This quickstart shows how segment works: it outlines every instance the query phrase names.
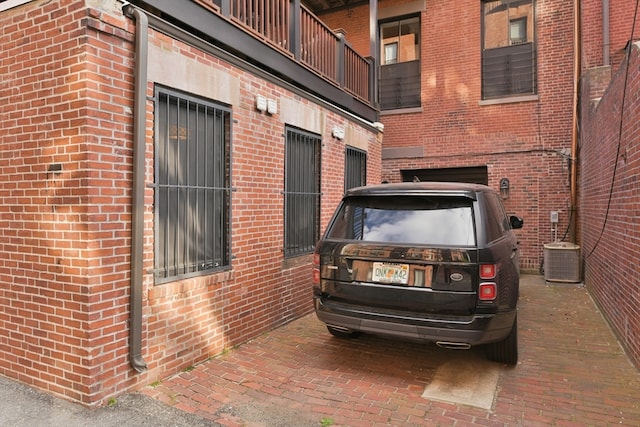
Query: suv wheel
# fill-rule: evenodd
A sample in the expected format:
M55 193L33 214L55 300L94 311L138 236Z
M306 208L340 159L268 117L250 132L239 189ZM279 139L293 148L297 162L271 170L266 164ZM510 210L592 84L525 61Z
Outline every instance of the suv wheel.
M334 336L340 338L346 339L357 338L360 334L360 332L356 331L348 331L340 329L335 328L330 326L327 326L327 330Z
M505 339L501 341L487 345L487 357L491 360L500 363L511 365L517 364L518 358L517 322L517 314L511 331Z

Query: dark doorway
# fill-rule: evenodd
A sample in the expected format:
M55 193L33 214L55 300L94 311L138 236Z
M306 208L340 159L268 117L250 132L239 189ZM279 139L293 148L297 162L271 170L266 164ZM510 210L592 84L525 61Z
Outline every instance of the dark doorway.
M449 168L427 169L423 169L401 170L402 178L404 182L419 181L423 182L427 181L450 182L461 182L474 183L488 185L488 174L486 165L476 167Z

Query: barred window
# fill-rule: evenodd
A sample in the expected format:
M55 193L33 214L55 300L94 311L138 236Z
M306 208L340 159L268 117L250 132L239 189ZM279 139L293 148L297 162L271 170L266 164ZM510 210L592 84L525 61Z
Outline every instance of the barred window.
M228 109L210 102L163 88L157 87L156 92L155 121L155 247L155 273L156 283L209 273L230 267L230 150L231 114Z
M482 98L487 99L518 95L535 94L537 90L536 49L534 30L534 0L493 0L483 2L483 37L482 60Z
M285 207L284 218L284 255L289 257L313 252L319 236L320 208L320 155L321 141L318 136L292 128L286 128L286 146L284 203Z
M345 191L351 188L358 187L366 184L366 172L367 156L366 152L352 147L347 146L345 152L345 176L344 181L345 187Z

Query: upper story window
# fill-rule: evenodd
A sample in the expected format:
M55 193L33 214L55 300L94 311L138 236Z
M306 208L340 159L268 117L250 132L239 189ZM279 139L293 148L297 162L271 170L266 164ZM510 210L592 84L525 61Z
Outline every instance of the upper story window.
M537 90L536 51L536 46L534 34L535 22L535 7L534 0L494 0L492 1L483 1L483 28L482 65L482 99L488 99L520 95L535 94Z
M380 22L380 37L381 63L379 87L380 108L384 110L407 108L420 106L420 21L419 16L412 16Z
M230 152L231 112L226 108L211 102L166 89L157 86L155 108L155 181L156 185L154 218L155 226L155 279L159 283L230 268L230 195L231 191Z
M523 43L527 43L527 17L520 18L514 19L510 21L510 43L511 45Z
M384 65L395 64L398 62L398 42L391 42L384 45Z

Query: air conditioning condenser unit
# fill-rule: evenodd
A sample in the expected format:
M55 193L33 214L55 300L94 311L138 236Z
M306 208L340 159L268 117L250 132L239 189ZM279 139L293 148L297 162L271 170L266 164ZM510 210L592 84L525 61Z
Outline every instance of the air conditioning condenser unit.
M567 242L555 242L544 245L544 275L546 281L555 282L577 283L581 281L580 268L580 247L575 244Z

